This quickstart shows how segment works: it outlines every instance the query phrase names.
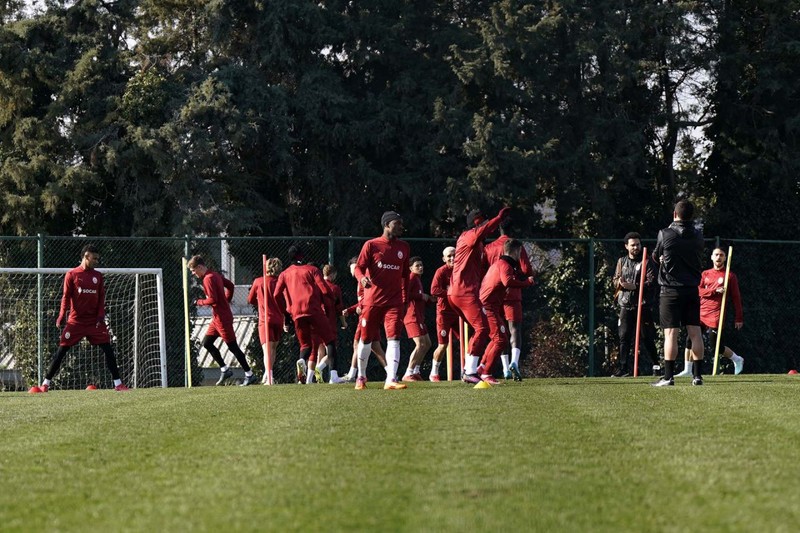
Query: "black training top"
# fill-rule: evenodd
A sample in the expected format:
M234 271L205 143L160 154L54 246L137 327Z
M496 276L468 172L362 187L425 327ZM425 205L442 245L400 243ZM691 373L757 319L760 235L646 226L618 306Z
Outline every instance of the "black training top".
M702 267L702 256L704 248L704 242L702 232L694 226L693 221L675 221L668 227L659 232L656 246L652 255L654 262L660 265L658 277L659 286L672 288L691 287L698 287L701 279Z

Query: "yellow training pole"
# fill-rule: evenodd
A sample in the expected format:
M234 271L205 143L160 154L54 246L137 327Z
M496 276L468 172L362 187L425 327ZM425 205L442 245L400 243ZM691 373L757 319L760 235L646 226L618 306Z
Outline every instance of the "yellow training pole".
M191 389L192 385L191 357L190 328L189 295L188 264L187 258L182 258L183 288L185 323L185 386Z
M453 378L453 343L452 345L453 337L453 333L451 328L448 334L448 345L446 350L447 364L447 380L452 382Z
M717 375L719 353L721 344L722 332L724 320L724 314L726 306L727 292L732 255L732 246L729 246L723 287L722 300L719 321L717 331L716 344L714 354L713 372L712 375Z
M638 377L639 350L641 327L641 320L643 296L646 276L645 276L647 264L647 248L645 247L642 252L642 260L640 268L640 280L637 313L637 319L635 335L634 362L633 376Z

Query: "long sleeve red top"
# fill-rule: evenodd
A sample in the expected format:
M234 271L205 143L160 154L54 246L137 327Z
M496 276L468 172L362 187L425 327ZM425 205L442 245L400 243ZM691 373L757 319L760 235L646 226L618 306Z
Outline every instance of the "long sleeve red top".
M530 286L530 282L527 278L525 281L517 280L512 258L508 256L501 256L501 258L489 267L481 285L480 294L480 299L482 304L487 307L497 308L503 306L505 294L507 288L520 288Z
M485 247L485 264L487 268L496 262L504 252L504 243L512 239L509 236L503 235ZM523 245L520 251L520 258L519 263L520 271L527 277L534 276L534 271L527 253ZM508 289L506 293L505 302L514 302L522 300L522 289L513 287Z
M455 312L450 305L446 295L451 282L452 274L452 268L445 264L438 268L434 274L430 290L430 294L437 297L437 313L454 314Z
M710 328L714 329L718 328L722 302L722 294L716 293L716 289L724 286L724 281L725 271L712 268L704 271L701 276L701 281L698 289L700 297L700 316L702 324ZM729 275L728 291L731 296L735 311L735 322L743 322L743 311L737 276L731 271Z
M472 293L477 296L480 290L483 273L483 265L484 241L487 236L497 230L503 215L499 214L482 225L464 231L459 237L456 244L455 258L450 288L448 295L462 295Z
M274 291L277 282L277 278L272 276L267 276L268 283L267 292L267 299L268 305L266 309L269 319L269 323L274 326L282 326L284 322L284 310L286 306L282 294L276 298ZM254 280L248 296L248 303L257 307L259 319L259 324L263 325L265 322L265 315L264 298L265 294L264 287L264 277L258 277Z
M372 286L365 288L362 304L366 306L376 306L399 307L405 303L405 292L410 274L408 261L410 253L410 247L406 242L398 239L388 239L383 236L366 241L363 246L358 258L355 269L356 279L360 282L362 278L366 276L370 278Z
M223 320L232 320L233 316L230 306L230 301L232 300L235 287L233 283L218 272L207 270L206 274L202 277L202 282L206 298L197 300L197 306L211 306L213 316Z
M65 274L60 311L57 320L57 324L61 324L64 319L68 314L68 323L82 325L94 325L105 320L105 292L103 275L95 269L85 269L80 265Z
M274 291L276 299L282 294L286 304L286 308L294 319L322 312L323 308L323 296L327 296L331 293L324 281L320 270L312 265L292 264L279 275Z

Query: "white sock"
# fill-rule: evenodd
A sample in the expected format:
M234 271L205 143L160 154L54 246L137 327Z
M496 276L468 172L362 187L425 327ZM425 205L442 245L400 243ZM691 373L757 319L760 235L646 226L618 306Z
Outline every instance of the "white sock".
M414 369L413 370L413 374L420 374L420 365L415 365Z
M222 372L226 372L229 368L229 367L230 366L226 365L220 368L221 373Z
M387 382L396 381L397 377L397 372L400 356L400 342L396 339L387 341L386 355L387 369Z
M120 385L122 384L122 380L120 379L115 379L114 381L114 385L115 387Z
M355 366L351 366L349 371L347 375L349 379L352 379L356 377L358 373L358 368Z
M519 348L512 348L511 353L512 351L512 362L518 366L519 364L520 357L521 351Z
M734 352L733 354L732 352L731 360L735 362L740 362L744 359L742 357L738 355Z
M684 371L691 373L693 369L693 361L685 361L685 364Z
M330 379L329 383L335 384L339 379L338 373L337 371L332 369L331 371L330 369Z
M509 355L507 354L501 354L501 360L503 368L503 373L505 374L509 372Z
M310 371L306 373L306 384L312 384L313 382L314 373Z
M442 362L434 360L432 364L432 374L434 375L438 375L441 363Z
M358 357L357 361L358 369L357 373L358 377L366 377L366 372L368 361L371 351L371 344L364 345L363 341L359 341L358 348Z
M467 354L466 359L466 366L465 364L467 374L473 374L477 373L477 370L480 358L469 354Z
M245 376L248 377L252 376L253 374L252 370L245 372Z
M326 368L327 364L324 360L320 362L319 362L316 367L321 372Z
M45 378L42 383L43 385L47 385L49 387L51 384L51 380Z

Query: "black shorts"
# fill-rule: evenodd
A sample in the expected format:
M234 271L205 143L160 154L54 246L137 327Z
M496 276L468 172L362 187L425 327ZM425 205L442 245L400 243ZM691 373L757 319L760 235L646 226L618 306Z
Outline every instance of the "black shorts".
M698 287L686 287L680 288L662 287L659 302L660 322L661 328L678 328L684 326L700 326L700 301Z

